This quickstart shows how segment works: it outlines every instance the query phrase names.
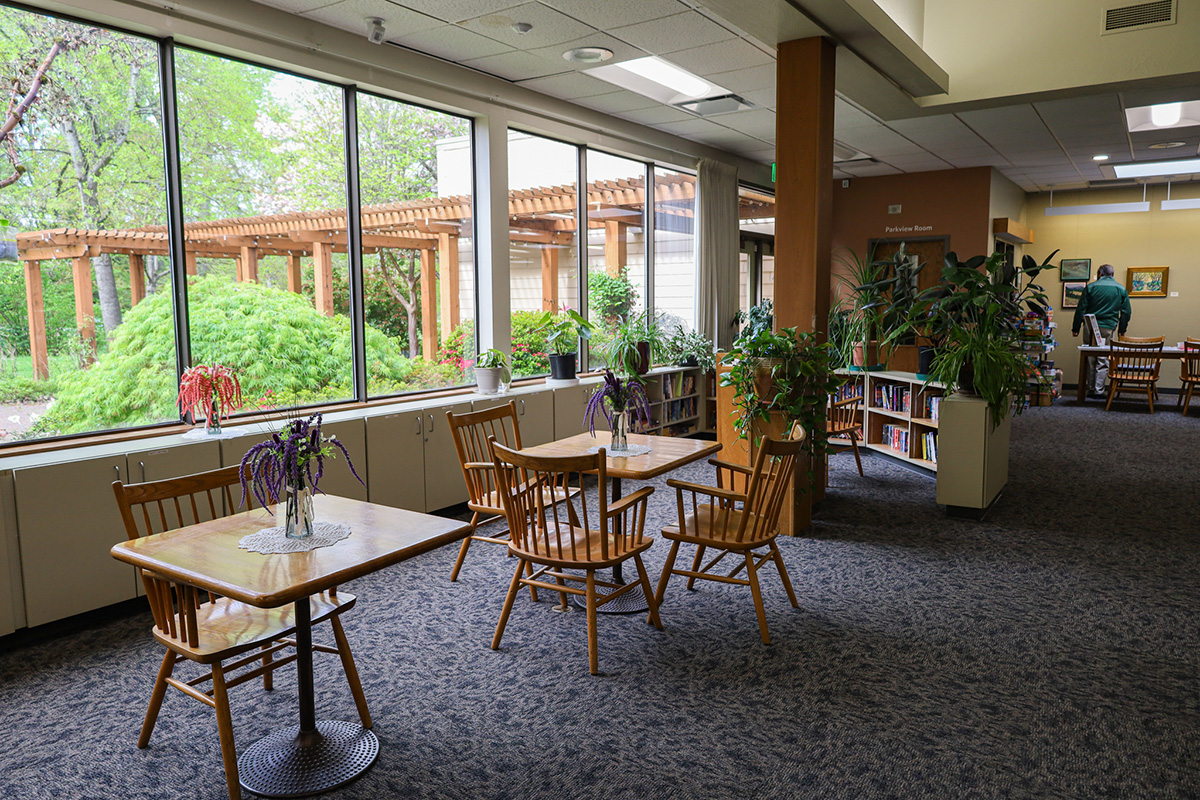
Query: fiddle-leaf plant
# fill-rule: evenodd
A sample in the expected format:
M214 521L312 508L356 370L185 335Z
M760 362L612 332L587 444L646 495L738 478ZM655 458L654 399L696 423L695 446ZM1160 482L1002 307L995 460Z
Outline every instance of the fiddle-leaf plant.
M573 309L564 309L557 314L546 311L538 321L537 331L547 330L546 343L555 355L570 355L578 351L578 339L590 340L594 326Z

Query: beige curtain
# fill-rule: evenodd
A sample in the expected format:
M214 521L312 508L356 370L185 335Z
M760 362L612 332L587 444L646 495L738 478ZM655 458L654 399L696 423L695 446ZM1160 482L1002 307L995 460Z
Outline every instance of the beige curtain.
M714 341L719 349L728 349L733 339L732 321L739 307L738 264L739 228L737 170L734 166L710 159L700 159L698 167L696 225L697 270L697 331Z

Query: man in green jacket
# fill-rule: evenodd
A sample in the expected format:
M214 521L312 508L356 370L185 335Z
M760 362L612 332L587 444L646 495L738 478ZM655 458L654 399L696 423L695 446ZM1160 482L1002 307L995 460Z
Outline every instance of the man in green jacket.
M1102 337L1106 342L1112 338L1114 331L1123 336L1126 332L1131 316L1131 307L1127 290L1114 280L1114 268L1106 263L1097 269L1097 280L1085 287L1075 312L1072 327L1072 334L1078 337L1086 314L1094 314ZM1087 379L1089 391L1094 395L1103 396L1108 369L1108 359L1103 357L1089 358L1088 376L1079 376L1079 380ZM1090 345L1091 333L1089 329L1086 335Z

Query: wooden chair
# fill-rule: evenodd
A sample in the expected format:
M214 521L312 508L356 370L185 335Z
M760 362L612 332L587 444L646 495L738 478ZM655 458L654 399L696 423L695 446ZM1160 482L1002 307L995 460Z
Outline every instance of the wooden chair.
M673 542L657 587L656 600L661 603L671 575L688 577L687 589L692 589L696 579L750 586L756 609L763 644L771 644L757 572L769 561L774 562L792 606L799 607L776 541L780 513L805 436L803 429L796 425L789 440L764 439L752 468L715 459L709 461L717 470L717 486L705 486L672 479L666 482L676 490L678 524L662 529L663 536ZM675 563L680 547L685 542L698 546L691 569L675 569ZM729 574L713 573L714 567L730 553L741 558ZM700 566L709 547L721 551L706 565ZM732 488L748 480L746 491L741 493ZM737 577L743 568L747 571L747 578Z
M565 607L568 594L584 596L586 603L590 674L598 674L597 609L629 591L643 590L649 609L648 621L661 631L662 625L641 553L650 548L655 540L643 535L648 499L654 488L643 488L609 506L605 449L595 454L560 457L528 456L492 441L493 460L510 531L509 552L519 559L491 645L497 650L521 584L559 592ZM598 579L595 571L610 568L632 558L637 568L639 581L621 585ZM582 491L583 475L595 475L598 481L596 506L589 515L587 494ZM541 565L540 569L523 577L528 565ZM598 595L597 585L614 590L605 596ZM562 570L584 571L584 578ZM583 588L567 584L571 581L585 584ZM547 583L546 577L555 579L555 584Z
M1188 337L1184 344L1184 355L1181 361L1181 370L1180 379L1182 384L1177 401L1177 406L1182 405L1183 409L1183 415L1186 416L1190 407L1193 392L1200 383L1200 339Z
M849 440L860 476L864 476L858 444L862 425L858 418L858 409L863 400L860 390L859 396L837 400L835 395L830 395L826 421L826 432L828 437L845 438ZM828 482L828 461L832 451L826 454L826 482Z
M1150 413L1154 414L1154 401L1157 391L1164 337L1145 338L1119 337L1110 342L1109 369L1108 373L1109 389L1106 411L1110 409L1114 399L1122 391L1144 392L1148 400Z
M295 650L277 659L274 655L287 648L295 648L294 605L266 610L218 596L188 585L170 581L138 567L154 619L153 636L166 648L138 741L138 748L147 748L168 686L215 709L228 790L232 800L239 800L241 793L227 690L261 676L265 690L272 689L273 671L298 659ZM173 479L128 485L116 480L112 485L129 540L240 512L239 467L235 466ZM339 615L355 606L356 596L334 590L312 597L312 623L329 620L337 647L313 644L311 650L339 654L362 724L370 729L372 722L350 648ZM187 681L173 677L176 665L185 659L207 667L209 671ZM261 665L231 678L231 673L257 662ZM246 496L247 508L253 509L253 496ZM210 690L198 688L210 680Z
M470 413L457 414L447 411L447 421L453 438L468 492L468 507L473 513L471 521L471 533L463 539L451 576L451 582L456 581L472 541L479 541L507 546L510 541L507 529L488 535L477 533L478 529L486 525L505 522L505 514L501 497L496 488L494 467L488 445L489 439L493 438L504 446L518 451L522 448L518 417L514 400L502 406ZM531 600L538 602L536 587L530 586Z

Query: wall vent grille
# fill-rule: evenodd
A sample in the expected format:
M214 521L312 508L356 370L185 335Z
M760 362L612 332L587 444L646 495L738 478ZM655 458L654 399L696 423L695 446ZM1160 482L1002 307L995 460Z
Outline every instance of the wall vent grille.
M1116 6L1104 9L1104 34L1123 32L1129 30L1173 24L1176 22L1176 0L1156 0L1149 2Z

